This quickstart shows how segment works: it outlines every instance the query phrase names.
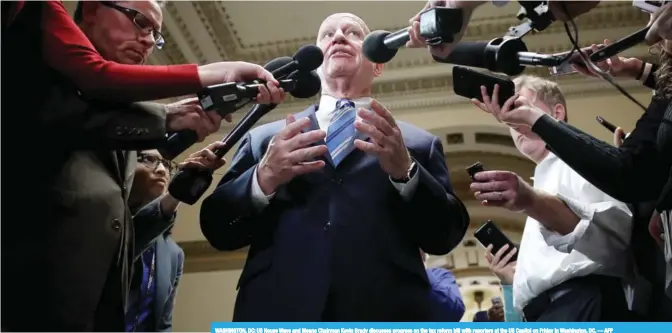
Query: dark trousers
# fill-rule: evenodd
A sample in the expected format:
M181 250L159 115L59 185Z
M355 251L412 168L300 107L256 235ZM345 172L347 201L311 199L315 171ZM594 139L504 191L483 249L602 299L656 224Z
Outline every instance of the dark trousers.
M523 310L525 320L531 322L616 322L629 321L631 318L622 284L619 278L596 275L591 275L572 279L552 288L533 299Z

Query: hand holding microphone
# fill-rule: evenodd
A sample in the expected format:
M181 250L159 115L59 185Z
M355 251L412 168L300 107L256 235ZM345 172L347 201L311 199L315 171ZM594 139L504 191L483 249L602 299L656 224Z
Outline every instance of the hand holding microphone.
M199 102L198 98L189 98L177 102L165 105L166 111L166 127L169 132L191 131L196 138L196 142L201 142L209 135L219 129L222 117L215 112L204 112ZM230 118L226 121L231 121Z
M476 1L438 0L430 0L421 11L409 20L410 25L408 31L410 38L405 47L413 48L428 47L432 55L443 58L449 55L453 48L454 44L460 42L466 30L466 27L469 22L474 9L486 1ZM452 42L435 45L431 45L421 34L421 17L422 13L436 7L453 8L460 8L462 14L461 27L458 33L454 35Z
M261 89L256 97L257 102L263 104L277 103L281 102L284 96L279 89L279 83L269 71L258 65L239 61L234 62L223 62L210 64L199 67L199 75L201 78L201 82L207 82L206 88L211 85L227 82L246 82L260 79L267 82L267 88Z
M264 67L270 70L278 79L285 78L293 82L291 93L295 98L309 98L319 93L321 87L319 78L313 70L321 65L323 56L321 50L312 44L299 50L294 58L282 57L271 61ZM213 170L208 168L187 168L181 170L173 178L168 189L172 196L182 202L193 205L203 194L211 184ZM266 114L275 108L276 104L263 105L255 104L252 108L234 128L225 137L213 152L216 157L221 158Z

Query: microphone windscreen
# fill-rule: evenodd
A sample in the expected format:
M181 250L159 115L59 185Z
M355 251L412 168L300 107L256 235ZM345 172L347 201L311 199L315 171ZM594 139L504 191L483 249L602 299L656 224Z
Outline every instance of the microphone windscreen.
M283 56L285 57L280 57L272 60L265 64L263 67L270 72L272 72L288 64L293 62L292 58L288 56Z
M435 60L446 63L479 68L486 68L485 51L489 42L476 41L478 42L461 42L456 44L448 57L441 59L435 58Z
M321 81L318 75L314 71L306 72L300 71L296 71L289 76L288 79L293 79L296 83L295 87L290 93L293 97L300 98L310 98L316 95L320 92L321 88Z
M374 63L381 64L389 62L397 53L398 49L388 49L384 42L386 37L391 33L387 31L379 30L373 32L366 36L363 42L362 49L364 56L370 61Z
M316 69L322 64L324 56L322 50L318 46L314 45L305 45L298 50L292 59L296 62L298 70L308 72Z

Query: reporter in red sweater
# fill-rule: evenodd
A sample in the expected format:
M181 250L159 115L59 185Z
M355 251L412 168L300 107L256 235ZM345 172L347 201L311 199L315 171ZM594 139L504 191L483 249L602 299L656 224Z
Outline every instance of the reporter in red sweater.
M270 74L258 65L240 62L222 62L205 65L141 66L155 47L163 45L161 33L162 13L157 1L89 1L81 3L79 26L70 18L60 1L27 2L2 2L2 108L5 138L13 142L3 145L3 156L14 162L3 163L3 176L18 182L14 185L5 182L3 204L15 217L2 224L2 331L122 331L134 261L147 245L142 242L170 228L173 207L157 200L133 215L127 205L137 150L156 148L167 132L194 128L202 138L219 128L220 116L205 113L195 104L180 104L168 107L142 101L193 94L206 86L223 82L261 78L270 82L257 98L262 102L280 103L284 96Z

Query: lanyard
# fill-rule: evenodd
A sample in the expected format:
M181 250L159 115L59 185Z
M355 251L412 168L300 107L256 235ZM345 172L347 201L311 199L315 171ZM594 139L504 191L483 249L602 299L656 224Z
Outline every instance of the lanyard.
M154 281L154 275L156 263L156 252L152 250L151 262L147 281L144 293L142 291L143 286L141 285L139 297L136 303L137 304L133 327L131 331L135 332L136 328L140 324L138 321L144 307L146 299L149 299L152 285ZM144 274L144 267L143 272Z

